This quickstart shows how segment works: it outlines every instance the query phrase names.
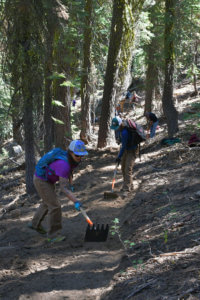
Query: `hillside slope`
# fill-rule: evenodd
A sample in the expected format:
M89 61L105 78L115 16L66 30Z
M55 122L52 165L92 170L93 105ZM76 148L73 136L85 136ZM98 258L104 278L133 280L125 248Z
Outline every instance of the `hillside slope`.
M63 210L63 232L67 237L66 241L52 246L46 242L45 238L27 228L27 224L38 205L38 200L37 196L30 198L25 192L24 170L19 167L11 160L4 160L0 166L1 199L0 204L0 299L4 300L15 299L62 299L79 300L92 299L101 300L132 299L136 300L181 299L200 299L199 255L200 251L200 188L199 183L200 167L200 147L191 148L186 145L192 133L199 133L200 97L188 98L189 85L177 91L177 107L179 111L179 121L180 131L178 135L181 142L167 147L160 144L161 139L166 136L166 126L164 122L160 122L160 127L155 139L143 146L141 160L137 159L134 169L134 192L126 198L104 199L104 191L111 191L111 184L118 148L114 147L101 150L95 150L92 144L88 146L89 155L82 163L75 177L75 194L83 202L88 214L95 223L115 225L110 231L108 239L105 243L84 243L86 224L82 215L74 210L73 206L60 194ZM117 172L116 191L120 190L122 179L121 170Z

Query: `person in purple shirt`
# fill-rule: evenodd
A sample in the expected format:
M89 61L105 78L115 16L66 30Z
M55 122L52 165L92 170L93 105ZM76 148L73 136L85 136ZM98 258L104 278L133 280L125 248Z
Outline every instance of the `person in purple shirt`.
M125 126L123 121L120 122L116 117L112 119L112 123L110 127L111 129L115 130L115 136L117 136L118 140L121 145L121 148L117 158L116 161L119 164L121 161L121 165L123 177L123 185L121 191L126 197L127 192L131 192L133 189L133 168L135 161L138 147L134 143L131 132Z
M42 234L47 233L47 239L50 242L59 242L64 240L65 236L61 235L62 225L62 221L61 206L60 202L57 197L55 189L55 183L59 181L60 185L61 191L64 192L68 199L74 203L76 210L80 210L81 204L67 187L68 183L73 171L78 165L81 161L81 158L88 154L86 150L84 142L80 140L75 140L70 143L67 153L66 151L67 158L66 160L58 159L49 164L46 170L46 174L45 179L38 176L36 170L34 177L34 184L37 191L39 195L42 199L42 203L40 205L33 218L31 223L28 224L28 227L37 231ZM41 224L44 219L47 214L48 220L48 227L47 232L44 229Z

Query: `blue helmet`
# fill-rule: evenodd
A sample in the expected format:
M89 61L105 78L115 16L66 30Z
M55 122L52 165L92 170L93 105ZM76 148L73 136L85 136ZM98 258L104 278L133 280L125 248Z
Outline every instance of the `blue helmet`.
M120 125L121 125L122 121L121 118L117 117L116 117L112 119L112 123L111 124L110 129L117 130L118 130Z
M69 150L73 152L76 156L77 155L81 156L88 155L88 151L87 153L86 148L84 142L80 140L75 140L71 142L69 146Z

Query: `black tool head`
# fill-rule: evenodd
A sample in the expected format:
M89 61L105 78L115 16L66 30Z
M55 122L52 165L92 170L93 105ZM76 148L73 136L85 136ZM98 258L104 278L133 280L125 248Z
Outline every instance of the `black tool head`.
M109 225L107 224L104 229L104 225L101 225L101 227L99 224L91 226L89 224L87 227L85 237L85 242L103 242L107 240L107 238L109 230Z
M117 193L113 192L104 192L104 199L109 199L107 198L114 199L119 197L119 195Z

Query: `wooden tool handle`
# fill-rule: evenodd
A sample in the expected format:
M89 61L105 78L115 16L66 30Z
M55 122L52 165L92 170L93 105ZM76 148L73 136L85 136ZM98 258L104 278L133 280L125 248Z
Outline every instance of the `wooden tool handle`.
M93 223L88 216L84 209L80 207L80 210L82 214L85 218L87 222L90 226L93 226Z

